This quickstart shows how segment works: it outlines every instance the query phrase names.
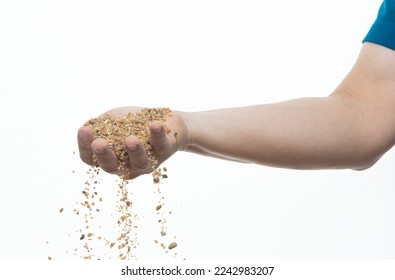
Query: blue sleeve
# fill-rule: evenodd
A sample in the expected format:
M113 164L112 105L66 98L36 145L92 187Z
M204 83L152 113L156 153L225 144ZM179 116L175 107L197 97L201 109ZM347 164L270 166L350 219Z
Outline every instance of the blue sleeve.
M395 50L395 0L384 0L379 10L378 15L376 20L373 24L370 30L362 42L370 42L378 44L384 46L393 50Z

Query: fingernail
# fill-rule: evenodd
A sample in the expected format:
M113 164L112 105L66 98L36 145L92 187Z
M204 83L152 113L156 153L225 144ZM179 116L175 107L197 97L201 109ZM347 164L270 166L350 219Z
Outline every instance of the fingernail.
M157 126L159 127L154 127L153 130L154 133L159 134L162 130L162 126Z
M131 144L127 145L128 150L132 151L136 151L138 148L138 146L134 144Z
M82 129L81 128L78 132L78 137L81 139L79 140L86 141L88 140L88 135L86 131Z
M102 154L103 153L103 149L99 149L98 147L92 147L92 151L93 150L95 154Z

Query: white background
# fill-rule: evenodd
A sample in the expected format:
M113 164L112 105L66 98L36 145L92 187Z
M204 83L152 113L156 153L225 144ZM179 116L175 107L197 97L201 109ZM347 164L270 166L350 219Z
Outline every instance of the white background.
M0 259L74 259L79 258L65 251L73 250L76 242L74 231L82 218L71 214L85 182L87 168L72 151L77 151L76 131L86 120L114 107L132 105L152 107L165 106L178 110L190 111L273 102L308 96L324 96L329 95L353 65L361 46L361 42L374 20L381 1L342 0L322 1L305 0L261 1L4 1L0 2L0 236ZM177 154L166 163L169 177L161 187L165 195L166 209L173 212L168 218L169 235L177 237L179 258L191 259L393 259L395 255L395 194L394 183L395 153L390 150L374 167L365 171L295 171L222 161L184 153ZM156 198L151 178L147 176L134 180L131 186L136 211L142 217L139 230L140 244L135 253L139 259L164 259L174 257L163 252L153 241L161 236L155 214ZM112 192L117 187L113 176L102 174L101 191L109 203L117 201ZM104 231L112 235L115 224L102 224ZM65 207L63 215L58 212L60 207Z

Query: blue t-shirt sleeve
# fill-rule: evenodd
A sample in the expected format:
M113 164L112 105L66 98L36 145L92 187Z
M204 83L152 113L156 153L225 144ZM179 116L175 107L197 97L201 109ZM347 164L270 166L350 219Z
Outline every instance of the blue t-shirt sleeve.
M377 18L370 30L362 42L370 42L378 44L384 46L393 50L395 50L395 0L384 0L379 10Z

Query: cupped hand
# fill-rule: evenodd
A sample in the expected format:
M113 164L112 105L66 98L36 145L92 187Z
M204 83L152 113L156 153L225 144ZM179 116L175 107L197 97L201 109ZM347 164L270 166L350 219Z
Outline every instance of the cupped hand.
M150 124L150 143L154 155L158 162L158 166L152 166L151 162L142 144L135 135L130 135L125 139L124 144L128 154L129 163L126 169L119 170L120 164L115 154L105 139L94 139L93 131L87 126L80 127L78 131L78 142L80 157L82 161L90 165L98 165L106 172L119 175L126 179L132 179L144 174L152 173L152 171L176 152L183 149L187 143L187 127L180 113L173 111L171 116L168 116L164 122L154 121ZM110 110L101 116L108 115L118 118L125 116L130 113L137 113L141 108L137 107L121 107ZM166 133L165 127L171 131Z

